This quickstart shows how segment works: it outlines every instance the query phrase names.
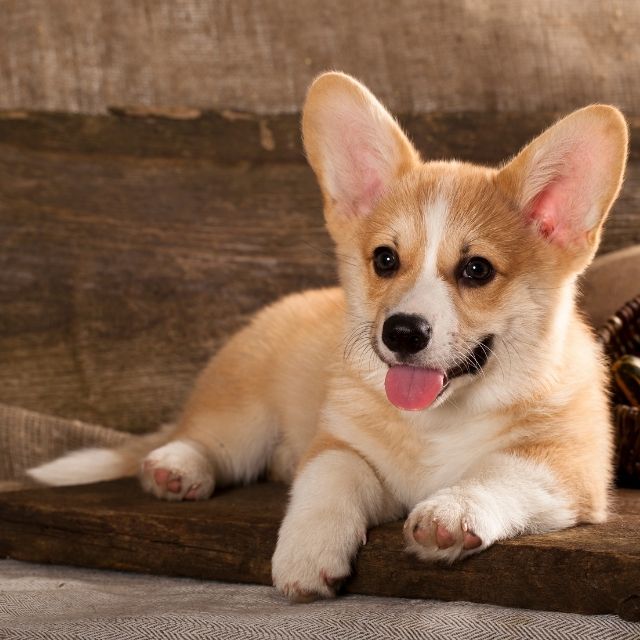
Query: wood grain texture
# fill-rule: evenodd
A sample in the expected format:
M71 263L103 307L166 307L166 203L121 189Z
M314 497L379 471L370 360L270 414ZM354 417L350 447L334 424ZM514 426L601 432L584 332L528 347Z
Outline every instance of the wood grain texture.
M199 503L164 503L144 494L131 480L90 486L28 491L0 495L0 556L29 561L117 569L238 582L270 584L270 560L285 507L286 489L282 485L262 484L219 492L212 500ZM450 567L426 564L404 553L401 521L374 528L360 553L346 591L374 595L465 600L509 606L593 614L616 613L628 619L640 620L640 611L636 607L640 584L640 492L618 491L618 513L607 524L585 526L541 536L527 536L499 543L480 555Z
M0 119L0 402L130 431L146 431L173 417L201 367L214 350L258 308L288 292L335 283L335 266L322 219L318 187L300 152L297 117L267 118L233 114L190 114L188 120L171 117L74 116L12 113ZM469 114L403 118L425 157L453 157L491 164L509 155L552 119L552 115L485 114L479 121ZM635 147L623 194L609 223L602 252L640 242L640 164Z
M123 158L26 155L5 146L0 153L0 306L0 396L3 402L66 417L132 430L154 426L172 416L199 368L222 340L246 322L252 312L286 292L334 282L335 270L319 210L319 199L310 171L303 166L223 167L181 160L131 161Z
M204 159L223 164L281 162L304 163L299 113L265 116L229 110L217 111L123 107L112 109L110 116L14 111L0 111L0 143L31 150L79 154L123 155L129 157ZM566 112L539 112L532 114L519 112L451 113L438 112L427 114L396 113L397 118L425 159L458 159L484 164L497 164L507 159ZM627 115L631 136L630 160L640 162L640 117Z
M222 109L230 107L263 113L296 112L300 107L307 85L318 72L336 67L360 77L397 112L520 110L534 113L540 110L566 110L593 102L615 102L629 112L640 114L640 92L636 81L640 74L640 6L625 0L558 0L467 2L460 0L376 0L367 4L330 0L320 3L309 0L86 0L2 0L0 12L0 107L90 112L104 112L109 105L186 106Z

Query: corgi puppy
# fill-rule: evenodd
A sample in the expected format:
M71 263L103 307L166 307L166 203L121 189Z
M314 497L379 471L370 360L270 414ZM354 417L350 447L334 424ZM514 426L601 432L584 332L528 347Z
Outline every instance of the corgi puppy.
M114 450L86 449L29 471L33 478L51 485L75 484L139 474L143 489L165 500L202 500L211 497L216 486L251 482L266 471L271 478L292 483L288 510L282 523L272 565L274 585L294 601L335 595L370 527L405 516L406 548L423 560L451 562L479 552L503 538L605 521L612 473L612 430L609 417L606 374L600 349L575 307L576 280L597 251L605 218L620 189L627 156L627 128L623 116L613 107L594 104L558 121L498 169L454 161L423 161L401 128L369 90L346 74L334 72L319 76L308 90L302 124L305 150L323 193L326 224L335 244L341 287L294 294L263 310L222 348L202 373L177 425Z

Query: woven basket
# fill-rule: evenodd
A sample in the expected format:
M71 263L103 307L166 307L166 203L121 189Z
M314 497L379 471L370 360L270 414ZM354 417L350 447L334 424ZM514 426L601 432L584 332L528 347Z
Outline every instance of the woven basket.
M614 384L612 399L612 410L615 423L616 439L617 483L621 486L640 487L640 408L632 407ZM598 330L598 336L604 346L606 354L612 363L625 354L640 356L640 295L627 303L612 316L603 327Z

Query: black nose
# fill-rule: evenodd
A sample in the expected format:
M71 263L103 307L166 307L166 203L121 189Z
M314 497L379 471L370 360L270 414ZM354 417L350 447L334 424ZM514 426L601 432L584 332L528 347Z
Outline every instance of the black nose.
M419 315L396 314L388 318L384 323L382 333L382 341L390 350L401 355L409 355L417 353L423 349L428 345L431 335L431 328L428 322Z

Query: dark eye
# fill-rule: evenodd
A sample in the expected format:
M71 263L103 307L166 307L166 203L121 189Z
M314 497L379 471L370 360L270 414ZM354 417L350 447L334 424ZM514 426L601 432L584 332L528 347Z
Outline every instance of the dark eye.
M375 248L373 255L373 263L376 274L381 277L389 277L395 273L399 267L399 258L397 252L392 248L385 246Z
M466 285L473 286L480 286L489 282L495 274L495 270L489 261L481 257L472 257L463 264L460 280Z

